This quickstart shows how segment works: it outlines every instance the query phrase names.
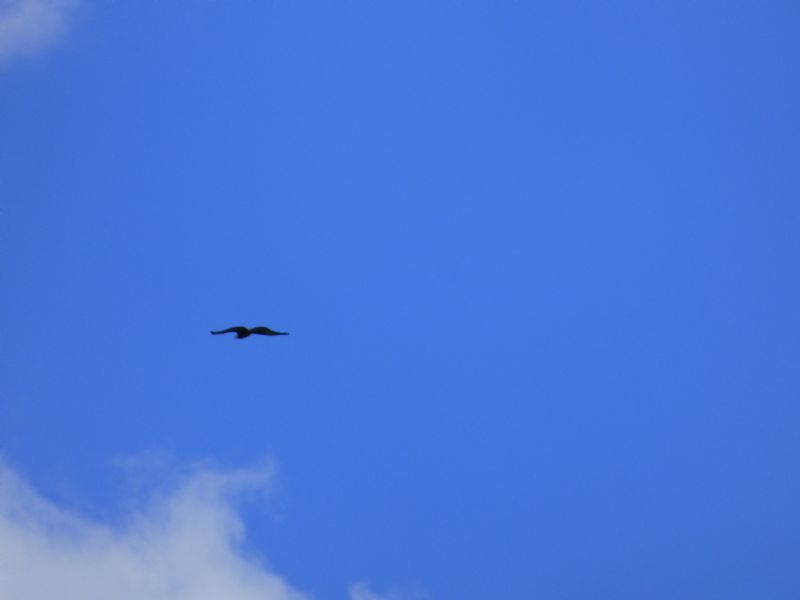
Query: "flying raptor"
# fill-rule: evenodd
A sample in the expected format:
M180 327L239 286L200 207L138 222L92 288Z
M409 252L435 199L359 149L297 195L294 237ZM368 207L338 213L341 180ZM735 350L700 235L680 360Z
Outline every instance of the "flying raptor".
M270 336L285 335L289 335L288 332L278 332L264 326L249 328L242 326L237 326L219 331L210 331L211 334L216 335L230 333L236 333L236 339L242 339L254 334Z

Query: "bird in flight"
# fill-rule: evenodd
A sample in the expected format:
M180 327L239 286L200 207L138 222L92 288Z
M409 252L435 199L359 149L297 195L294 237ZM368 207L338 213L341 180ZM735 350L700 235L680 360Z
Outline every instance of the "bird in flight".
M236 339L242 339L254 334L270 336L285 335L289 335L288 332L277 332L267 327L263 326L249 328L242 326L236 326L220 331L210 331L211 334L216 335L230 333L236 333Z

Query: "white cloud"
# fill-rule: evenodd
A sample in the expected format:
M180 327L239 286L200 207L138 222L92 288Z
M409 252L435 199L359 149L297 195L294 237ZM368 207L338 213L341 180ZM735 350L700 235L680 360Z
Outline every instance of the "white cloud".
M62 34L79 0L0 0L0 60L33 53L51 44Z
M306 600L307 596L295 590L259 561L244 555L241 548L243 525L232 504L236 496L246 491L262 488L271 478L269 469L243 470L226 473L207 470L194 473L177 491L160 496L121 527L114 527L91 521L42 498L8 467L0 462L0 598L35 600L204 600ZM367 596L355 595L354 600L375 600L378 596Z
M373 592L370 587L366 582L359 582L350 586L349 591L349 600L423 600L429 596L421 591L396 591L390 592L384 595Z
M389 600L386 598L376 594L370 590L368 584L361 582L351 585L349 592L349 596L350 600Z

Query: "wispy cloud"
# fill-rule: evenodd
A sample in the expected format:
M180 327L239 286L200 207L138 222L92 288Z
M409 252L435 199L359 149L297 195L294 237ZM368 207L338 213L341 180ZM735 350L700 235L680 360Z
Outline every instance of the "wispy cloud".
M366 582L359 582L350 586L349 591L349 600L428 600L428 595L420 591L394 591L383 594L378 594L374 592Z
M0 0L0 62L14 57L32 54L50 45L63 33L80 0Z
M293 588L259 561L242 553L243 525L234 508L233 500L243 492L264 487L272 477L268 469L244 470L225 473L209 470L194 473L177 491L162 496L120 528L91 521L42 498L14 472L4 464L0 464L0 598L35 600L184 600L307 600L306 596ZM354 600L368 600L374 597L360 595Z
M367 583L361 582L351 585L349 592L349 596L350 600L388 600L386 597L378 595L371 591Z

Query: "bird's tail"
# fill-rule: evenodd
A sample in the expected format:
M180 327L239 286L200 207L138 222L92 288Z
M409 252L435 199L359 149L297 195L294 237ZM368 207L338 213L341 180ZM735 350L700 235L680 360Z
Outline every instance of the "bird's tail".
M210 331L210 333L216 335L224 333L221 331Z

